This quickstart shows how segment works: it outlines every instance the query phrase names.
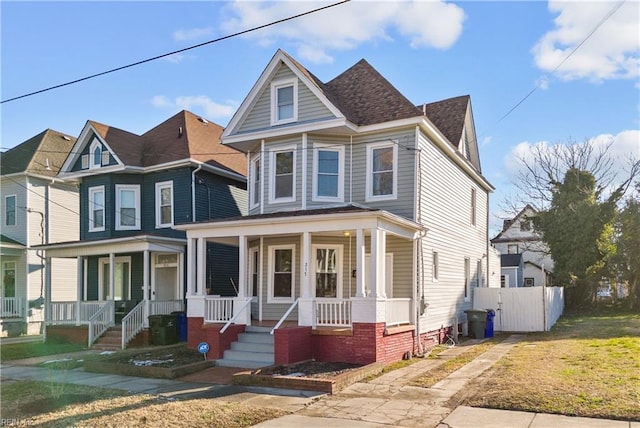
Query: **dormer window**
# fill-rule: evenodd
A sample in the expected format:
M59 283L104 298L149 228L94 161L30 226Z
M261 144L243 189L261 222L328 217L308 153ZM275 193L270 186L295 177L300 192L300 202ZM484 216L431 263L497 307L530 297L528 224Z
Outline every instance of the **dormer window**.
M90 147L89 152L89 157L90 161L89 168L98 168L102 166L103 162L103 152L101 143L96 139L94 139Z
M272 82L271 87L271 124L274 125L298 121L297 120L297 81L294 77L293 79L280 80Z

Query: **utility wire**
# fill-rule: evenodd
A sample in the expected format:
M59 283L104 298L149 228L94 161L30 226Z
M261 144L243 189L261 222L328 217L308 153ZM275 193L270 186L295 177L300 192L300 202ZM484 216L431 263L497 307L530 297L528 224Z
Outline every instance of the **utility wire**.
M192 46L178 50L153 57L115 68L78 79L39 90L4 100L0 101L0 104L2 104L24 98L55 89L70 85L125 69L129 68L169 56L184 52L210 44L218 42L252 32L282 23L308 15L349 2L351 0L343 0L336 3L318 8L262 25L228 35Z

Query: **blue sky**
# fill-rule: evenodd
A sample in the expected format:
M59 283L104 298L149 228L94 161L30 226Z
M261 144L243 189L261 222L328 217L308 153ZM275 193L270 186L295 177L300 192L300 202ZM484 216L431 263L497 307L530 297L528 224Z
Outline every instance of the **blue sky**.
M640 155L640 3L636 0L621 2L471 2L407 1L367 2L355 1L262 30L47 92L1 104L1 144L4 151L49 128L77 136L88 119L136 133L145 132L184 108L225 126L277 49L283 48L323 81L329 81L363 57L415 104L470 94L480 148L483 173L497 189L491 197L491 235L496 234L506 213L505 198L513 193L512 178L518 169L517 157L527 157L534 145L551 145L594 138L600 145L612 140L613 156ZM1 1L0 6L1 22L1 96L4 100L184 48L302 12L332 2L204 2L124 2L25 2ZM510 114L504 116L535 87L535 91Z

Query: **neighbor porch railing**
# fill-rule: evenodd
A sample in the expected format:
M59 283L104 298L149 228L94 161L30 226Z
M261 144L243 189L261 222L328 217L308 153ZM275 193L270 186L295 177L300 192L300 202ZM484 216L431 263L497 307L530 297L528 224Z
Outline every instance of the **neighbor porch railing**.
M411 323L412 305L412 298L395 298L393 299L387 299L385 307L385 318L387 326L394 326Z
M20 317L24 317L25 298L19 297L4 297L0 299L0 317L5 318Z
M180 312L184 311L184 300L149 300L149 315L163 315L170 314L173 312Z
M226 323L234 316L234 297L211 297L209 296L205 298L205 304L204 323Z
M47 315L47 324L86 324L92 316L109 303L105 301L84 301L80 302L74 301L62 301L58 302L51 302L49 312ZM80 304L80 319L78 319L77 308Z
M144 329L146 316L145 318L146 301L142 301L135 306L130 312L123 317L122 322L121 349L125 349L126 345L141 331Z
M96 340L111 326L114 325L115 309L114 301L107 301L105 305L88 319L88 346L91 347Z
M352 311L351 301L348 299L317 298L314 305L313 327L351 327Z

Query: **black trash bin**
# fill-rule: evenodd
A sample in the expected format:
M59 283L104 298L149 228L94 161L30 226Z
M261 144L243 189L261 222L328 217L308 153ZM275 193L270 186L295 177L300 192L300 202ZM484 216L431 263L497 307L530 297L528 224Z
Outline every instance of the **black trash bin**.
M185 312L180 311L172 312L176 319L176 332L178 341L183 342L187 342L187 317Z
M151 332L151 341L153 345L169 345L177 343L176 324L176 316L172 314L170 315L153 315L149 316L149 324Z
M465 313L467 314L469 326L469 333L472 337L476 339L480 339L484 338L487 316L487 310L466 310Z
M488 338L494 337L494 323L495 311L491 309L488 309L487 312L486 324L484 334L485 337Z

